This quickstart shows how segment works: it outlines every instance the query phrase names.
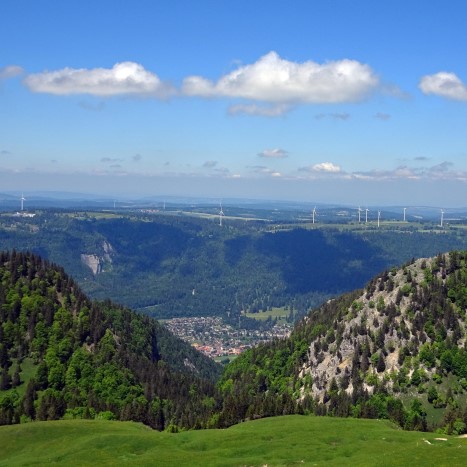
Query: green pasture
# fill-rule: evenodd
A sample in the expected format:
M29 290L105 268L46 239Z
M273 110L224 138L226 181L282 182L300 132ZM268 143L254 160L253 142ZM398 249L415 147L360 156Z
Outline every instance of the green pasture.
M327 466L465 466L467 455L467 439L437 435L432 433L406 432L396 428L386 421L345 419L307 416L286 416L247 422L222 430L189 431L175 434L154 432L140 423L80 420L69 421L40 422L0 427L0 466L39 466L43 465L90 466L130 465L145 466L277 466L294 465Z
M285 309L285 307L272 307L271 310L256 312L258 313L245 313L246 317L254 319L261 321L265 321L269 318L273 319L277 318L278 321L286 319L289 315L290 311Z
M21 362L21 366L22 372L21 370L20 377L21 383L16 389L19 395L23 397L28 383L31 378L34 377L37 371L37 365L35 365L32 358L26 358Z

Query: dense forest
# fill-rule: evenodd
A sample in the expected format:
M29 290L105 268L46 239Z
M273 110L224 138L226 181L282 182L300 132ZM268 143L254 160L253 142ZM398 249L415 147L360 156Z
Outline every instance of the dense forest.
M292 306L299 316L331 297L360 287L381 271L403 263L414 257L432 256L442 251L467 248L467 238L460 229L442 233L412 228L376 230L371 228L358 230L330 228L306 229L296 225L286 229L274 231L271 225L258 221L228 220L222 228L213 221L180 215L88 215L84 213L49 212L39 212L34 218L2 216L0 220L0 239L4 248L31 251L65 268L91 298L103 300L107 298L157 318L216 315L237 323L240 311L256 312L275 306ZM95 274L83 261L83 257L90 257L97 264Z
M215 363L172 335L154 320L137 314L110 302L91 302L72 279L61 268L31 254L14 251L0 254L0 425L30 420L49 420L63 418L101 418L140 421L156 429L208 427L219 403L214 383L219 375L219 368Z

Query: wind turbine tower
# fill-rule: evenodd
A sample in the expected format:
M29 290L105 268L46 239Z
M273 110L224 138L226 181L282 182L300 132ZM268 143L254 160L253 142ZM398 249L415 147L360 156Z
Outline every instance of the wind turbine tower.
M365 223L368 223L368 214L369 210L367 207L365 210Z
M378 210L378 214L377 225L379 229L380 225L381 212L382 211Z
M358 223L362 222L361 221L361 214L362 210L360 206L358 208Z
M314 206L312 213L312 223L315 224L316 206L315 208Z
M441 216L440 223L440 227L443 227L444 216L444 212L442 208L441 210Z
M407 208L405 206L403 209L403 221L406 222L406 212Z
M21 211L25 210L24 209L24 202L26 199L24 196L23 192L20 199L21 201Z
M222 228L222 219L224 215L224 213L222 209L222 202L220 202L219 220L219 224Z

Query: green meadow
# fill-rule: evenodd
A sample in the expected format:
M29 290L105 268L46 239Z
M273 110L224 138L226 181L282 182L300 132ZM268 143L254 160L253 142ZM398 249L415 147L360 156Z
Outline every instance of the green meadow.
M260 311L255 313L248 312L244 314L249 318L255 319L261 321L265 321L269 318L274 319L278 319L278 321L285 321L288 316L290 315L290 311L285 309L285 307L272 307L271 310L264 311Z
M322 466L465 466L467 457L467 439L420 432L408 432L397 429L387 421L346 419L306 416L289 416L265 419L243 423L224 430L188 431L174 434L153 431L143 425L130 422L120 422L84 420L68 420L52 422L38 422L0 427L0 466L32 466L51 465L82 466L93 465L108 466L112 465L163 466L278 466L299 465Z

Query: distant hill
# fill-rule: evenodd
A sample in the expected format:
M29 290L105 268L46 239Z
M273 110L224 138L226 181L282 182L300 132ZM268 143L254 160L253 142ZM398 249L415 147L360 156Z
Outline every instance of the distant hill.
M188 428L209 426L209 421L218 403L214 383L219 374L219 368L215 363L172 335L156 321L133 312L109 301L99 303L90 301L63 269L32 254L13 251L0 253L0 424L9 424L29 420L50 420L62 418L101 418L139 421L157 429L183 427Z
M245 353L227 367L220 384L224 395L224 406L220 421L227 425L241 419L300 412L369 418L390 418L406 429L424 430L439 427L449 433L467 433L467 353L466 346L467 324L467 252L454 251L448 254L409 262L404 267L387 271L371 280L365 288L329 301L309 314L296 328L289 339L262 345Z
M101 300L109 298L117 302L157 318L168 318L176 316L221 316L237 324L240 311L254 312L280 306L292 307L295 314L302 315L328 298L360 287L381 271L403 263L414 257L430 257L442 251L467 248L467 232L462 229L433 230L406 225L378 230L361 226L357 229L344 227L340 230L331 227L307 229L293 225L273 233L274 223L228 219L222 228L213 220L190 217L177 213L171 215L142 213L78 212L44 211L31 218L0 215L0 238L3 248L31 251L65 268L90 297ZM242 316L242 323L248 320Z

